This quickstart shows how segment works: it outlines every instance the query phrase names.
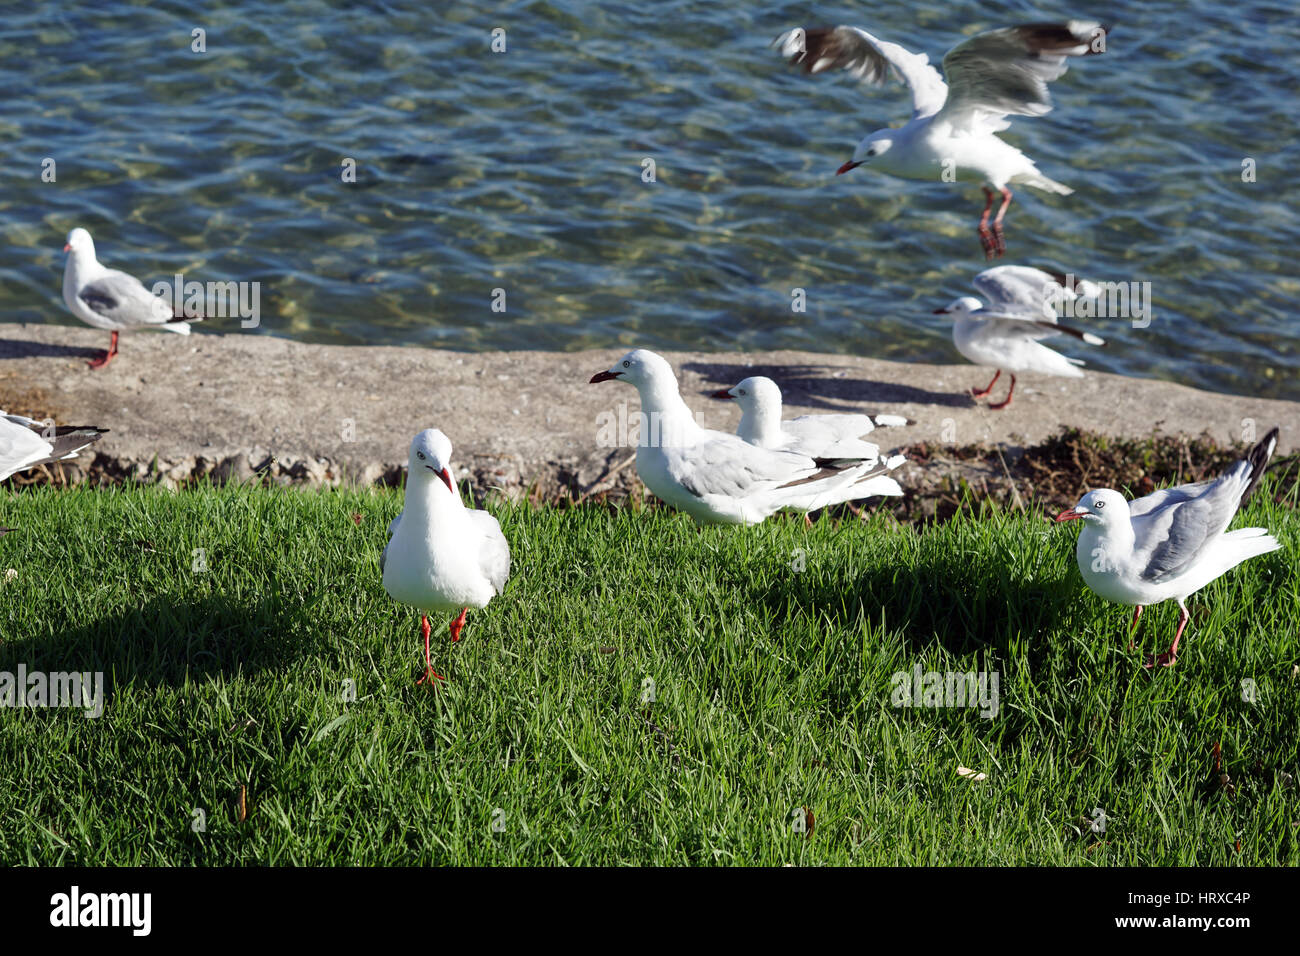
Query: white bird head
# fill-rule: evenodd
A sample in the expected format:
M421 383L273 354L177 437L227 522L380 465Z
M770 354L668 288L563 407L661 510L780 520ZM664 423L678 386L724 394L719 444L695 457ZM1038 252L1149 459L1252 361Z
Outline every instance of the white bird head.
M94 252L94 246L93 241L88 231L80 227L71 230L68 234L64 248L64 252L81 253L89 253L93 258Z
M638 388L650 384L658 384L666 382L675 382L675 376L669 363L660 355L645 349L634 349L625 355L606 371L599 372L591 378L589 384L615 380L624 381Z
M982 309L983 305L979 299L971 296L963 296L954 300L946 306L934 310L934 314L946 314L959 317L970 315Z
M896 131L889 129L874 132L865 137L855 149L852 160L842 165L837 171L838 176L862 165L868 164L889 150L893 144Z
M774 381L764 376L752 376L743 380L733 387L712 393L712 397L723 400L734 399L746 414L755 411L761 413L774 407L779 415L782 402L781 391Z
M430 428L422 431L415 436L410 445L408 457L409 470L408 481L432 481L435 477L443 483L452 494L456 494L455 485L450 472L450 464L452 448L451 442L442 431Z
M1127 500L1118 492L1108 489L1092 490L1082 497L1074 507L1061 512L1054 517L1057 523L1076 519L1080 519L1106 527L1119 521L1129 519L1129 510Z

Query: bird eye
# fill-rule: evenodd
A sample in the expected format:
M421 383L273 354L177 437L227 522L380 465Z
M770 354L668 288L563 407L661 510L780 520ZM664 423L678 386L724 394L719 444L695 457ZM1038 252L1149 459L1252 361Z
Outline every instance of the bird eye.
M742 389L739 389L738 392L739 395L747 395L746 390Z
M423 452L417 452L417 455L420 460L425 460L426 456Z
M622 364L624 368L630 368L630 361L623 361L623 363Z
M1096 501L1094 506L1099 510L1103 509L1105 502L1103 501Z
M866 152L865 157L874 157L876 154L876 150L873 148Z

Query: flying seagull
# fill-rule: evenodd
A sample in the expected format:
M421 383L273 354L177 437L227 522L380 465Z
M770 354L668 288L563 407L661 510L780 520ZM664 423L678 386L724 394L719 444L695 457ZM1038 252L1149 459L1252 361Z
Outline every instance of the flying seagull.
M1281 544L1262 527L1242 528L1227 532L1227 526L1258 483L1278 442L1279 430L1275 427L1239 461L1217 479L1167 488L1129 503L1113 489L1091 490L1074 507L1056 515L1056 522L1082 519L1085 523L1077 542L1076 561L1087 586L1104 599L1135 607L1131 631L1135 631L1144 606L1172 599L1177 601L1181 613L1173 643L1167 651L1149 660L1146 666L1172 666L1176 660L1179 643L1189 617L1185 599L1245 560L1280 549Z
M1066 72L1068 58L1105 53L1108 28L1095 21L1073 20L1063 22L1026 24L979 33L955 46L943 58L944 77L930 64L929 57L880 39L858 27L797 28L780 35L774 43L786 59L810 74L840 68L871 84L880 86L893 74L911 89L913 109L910 120L902 128L877 130L864 138L837 175L867 164L894 176L940 182L980 182L987 199L979 225L979 236L987 258L1005 254L1002 223L1012 199L1009 183L1023 184L1047 192L1068 195L1074 190L1043 175L1029 157L994 134L1009 127L1008 116L1041 116L1053 108L1047 84ZM990 225L995 192L1001 193L1002 203Z

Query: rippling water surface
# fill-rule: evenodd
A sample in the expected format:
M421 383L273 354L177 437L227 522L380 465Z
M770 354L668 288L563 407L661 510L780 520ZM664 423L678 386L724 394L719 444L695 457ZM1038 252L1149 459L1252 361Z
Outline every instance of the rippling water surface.
M865 170L833 176L865 131L902 122L911 108L902 87L863 91L848 75L804 76L787 69L768 44L785 27L811 23L855 23L936 59L965 33L1015 22L1071 15L1119 18L1105 55L1077 63L1053 88L1058 109L1043 119L1018 119L1004 137L1031 153L1047 175L1077 188L1070 198L1020 191L1008 217L1009 259L1108 280L1151 282L1155 318L1148 329L1107 322L1108 349L1073 349L1096 367L1217 389L1300 399L1295 319L1300 280L1296 176L1300 30L1293 6L1280 3L1158 2L1069 9L1018 3L551 2L339 5L297 1L213 3L201 15L175 3L8 4L0 23L0 138L5 154L0 300L4 320L74 323L59 301L64 233L75 224L91 229L103 260L151 282L182 270L188 278L261 282L262 333L315 342L404 344L464 349L795 348L921 361L956 361L945 320L930 311L962 292L983 261L973 227L983 202L977 187L899 181ZM807 290L807 313L791 313L791 289ZM356 159L356 183L341 182L343 158ZM57 161L57 182L40 181L44 158ZM207 53L191 52L193 29L205 29ZM505 29L506 53L491 52L491 31ZM1242 182L1242 159L1256 161L1257 182ZM506 289L506 311L491 310L494 288ZM657 182L642 182L644 159L655 160Z

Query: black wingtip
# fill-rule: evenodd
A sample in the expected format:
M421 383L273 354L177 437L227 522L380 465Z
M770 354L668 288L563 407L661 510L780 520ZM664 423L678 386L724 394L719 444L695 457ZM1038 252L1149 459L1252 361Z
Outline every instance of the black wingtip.
M1245 459L1251 466L1250 480L1239 501L1244 503L1259 483L1276 448L1281 429L1275 425L1250 451Z

